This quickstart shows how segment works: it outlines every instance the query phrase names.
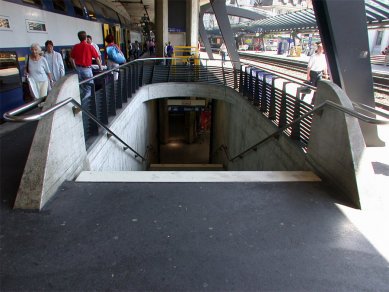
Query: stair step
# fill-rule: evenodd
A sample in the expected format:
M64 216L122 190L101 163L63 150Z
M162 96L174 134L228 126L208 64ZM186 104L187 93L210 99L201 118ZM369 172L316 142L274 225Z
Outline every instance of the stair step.
M224 170L224 168L223 164L168 164L164 163L166 164L151 164L149 170L152 171L220 171Z
M78 182L317 182L322 180L312 172L306 171L100 171L83 171L76 180Z

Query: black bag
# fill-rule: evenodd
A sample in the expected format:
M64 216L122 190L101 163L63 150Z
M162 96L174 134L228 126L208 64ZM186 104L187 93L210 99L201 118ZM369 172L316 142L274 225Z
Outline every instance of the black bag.
M24 82L23 80L22 86L23 94L23 99L25 103L27 103L33 101L34 99L33 95L31 94L30 87L27 77ZM29 73L29 55L27 58L26 68L26 72Z

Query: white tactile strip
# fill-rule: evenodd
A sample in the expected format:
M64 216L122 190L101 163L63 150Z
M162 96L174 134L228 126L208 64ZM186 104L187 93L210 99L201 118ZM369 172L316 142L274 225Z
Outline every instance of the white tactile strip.
M103 171L99 172L95 171L85 171L80 174L76 180L78 182L177 182L175 183L184 182L317 182L322 180L313 173L308 171Z

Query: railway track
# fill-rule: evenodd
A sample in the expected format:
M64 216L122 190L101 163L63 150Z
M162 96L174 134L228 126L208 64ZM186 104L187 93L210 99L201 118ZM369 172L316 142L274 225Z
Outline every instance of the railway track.
M280 68L279 72L290 76L303 82L306 80L306 74L307 62L303 61L260 55L254 55L240 52L239 54L242 60L243 61L254 62L258 62L262 63L264 68L271 66L271 70L278 71L274 67ZM385 73L377 72L373 72L373 81L375 96L378 94L381 94L389 96L389 75ZM385 103L376 100L376 104L377 106L386 110L389 110L389 105Z

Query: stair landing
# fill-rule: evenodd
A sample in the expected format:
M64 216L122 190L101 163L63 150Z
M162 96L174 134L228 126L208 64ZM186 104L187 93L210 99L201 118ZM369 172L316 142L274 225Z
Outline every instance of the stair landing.
M85 171L80 174L76 180L78 182L317 182L322 180L312 172L304 171L100 171Z

